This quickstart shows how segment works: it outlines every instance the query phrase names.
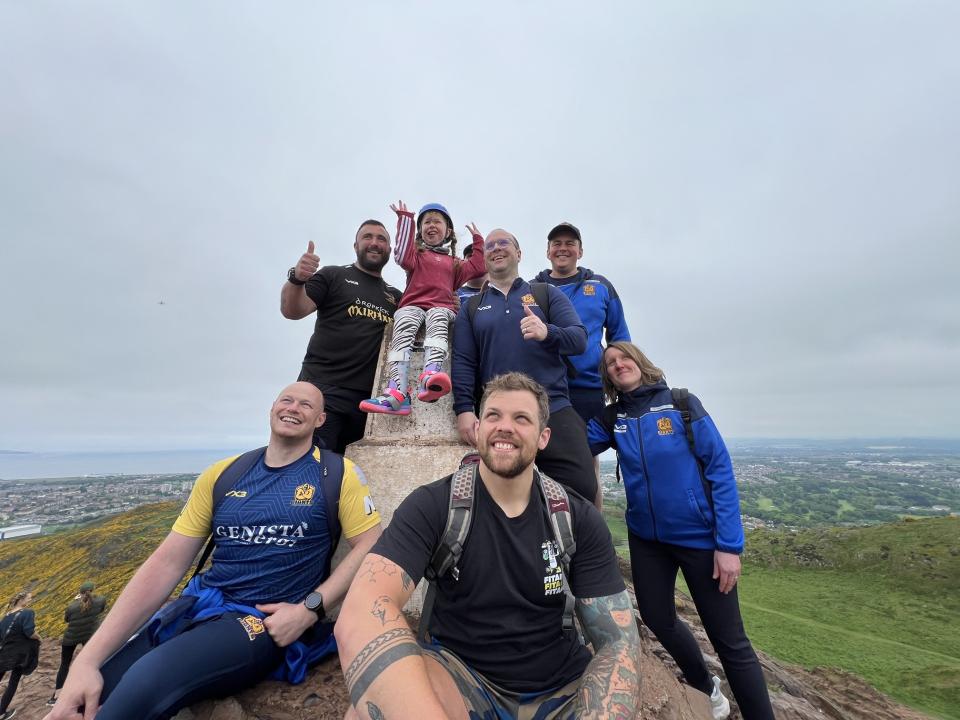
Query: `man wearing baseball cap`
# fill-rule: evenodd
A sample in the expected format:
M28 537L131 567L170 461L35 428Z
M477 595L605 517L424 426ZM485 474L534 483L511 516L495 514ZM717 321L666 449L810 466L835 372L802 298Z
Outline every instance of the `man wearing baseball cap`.
M562 222L549 231L547 239L547 255L552 267L538 274L534 280L555 286L569 298L587 332L587 348L582 354L570 357L576 375L568 379L569 398L574 408L585 422L600 414L604 405L602 386L598 369L605 343L622 340L630 341L630 337L621 302L612 284L607 278L577 265L583 254L582 238L579 228L568 222Z

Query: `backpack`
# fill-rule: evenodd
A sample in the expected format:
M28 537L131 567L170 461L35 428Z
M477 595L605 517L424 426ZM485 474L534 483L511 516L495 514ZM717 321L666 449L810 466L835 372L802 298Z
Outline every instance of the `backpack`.
M550 295L547 282L530 282L529 285L536 304L544 313L545 323L550 324ZM467 299L467 315L472 326L481 301L484 289ZM565 355L560 355L566 368L568 379L574 379L578 373L569 357Z
M0 649L3 648L12 629L17 617L23 610L18 610L9 614L2 619L5 620L10 617L10 621L0 638Z
M342 456L327 449L320 449L321 463L316 466L320 474L319 483L322 489L327 509L327 520L331 543L322 578L329 576L330 564L340 538L341 530L339 519L339 508L340 492L344 468L344 460ZM239 456L222 471L213 486L211 518L222 500L238 481L264 457L266 446L247 452ZM212 534L201 555L191 578L199 574L215 546Z
M685 431L688 446L697 464L703 490L711 510L713 510L712 487L705 477L702 463L696 453L696 445L692 428L691 415L689 407L689 392L687 388L671 388L671 393L673 404L680 412ZM602 414L602 423L612 437L614 425L617 419L617 412L616 403L604 407ZM616 477L618 482L622 482L620 467L619 453L617 453L616 470Z
M446 527L439 544L436 548L424 573L428 586L422 609L417 639L424 643L429 642L429 627L439 579L449 574L455 581L459 579L460 571L458 565L471 525L474 495L479 465L474 463L464 464L452 475ZM564 487L541 472L537 471L538 485L546 506L555 541L559 550L559 558L565 601L563 620L564 631L575 629L574 614L575 599L570 588L568 579L572 557L576 551L568 496Z

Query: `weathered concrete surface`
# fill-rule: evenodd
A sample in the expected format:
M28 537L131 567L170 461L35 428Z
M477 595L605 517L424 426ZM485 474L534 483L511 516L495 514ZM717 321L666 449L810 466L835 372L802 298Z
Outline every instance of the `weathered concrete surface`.
M457 468L462 457L473 449L460 441L457 431L451 393L434 403L417 402L414 392L412 413L407 416L372 414L368 417L364 439L348 446L345 456L357 464L366 476L372 496L386 526L400 502L416 488L452 473ZM384 335L378 371L374 383L374 392L378 393L387 385L386 360L393 324ZM417 342L410 358L410 380L414 385L423 367L423 349ZM422 584L407 606L407 610L418 611L422 604ZM443 371L450 373L449 352Z

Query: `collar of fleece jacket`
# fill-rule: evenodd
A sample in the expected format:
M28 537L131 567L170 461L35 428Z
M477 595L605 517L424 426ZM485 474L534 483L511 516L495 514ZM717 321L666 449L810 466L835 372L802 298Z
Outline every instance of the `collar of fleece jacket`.
M669 388L664 379L653 384L643 385L628 393L622 394L618 397L620 402L626 410L631 410L635 409L644 412L652 405L657 394L665 392L669 392Z

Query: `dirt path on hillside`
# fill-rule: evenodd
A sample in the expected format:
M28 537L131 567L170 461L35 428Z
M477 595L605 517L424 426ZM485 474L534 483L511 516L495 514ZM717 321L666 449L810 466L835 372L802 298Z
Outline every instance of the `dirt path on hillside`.
M784 612L768 608L758 604L744 601L741 597L740 602L741 606L772 614L801 623L844 634L849 636L883 644L896 646L945 660L954 665L960 666L960 658L901 642L852 630Z

